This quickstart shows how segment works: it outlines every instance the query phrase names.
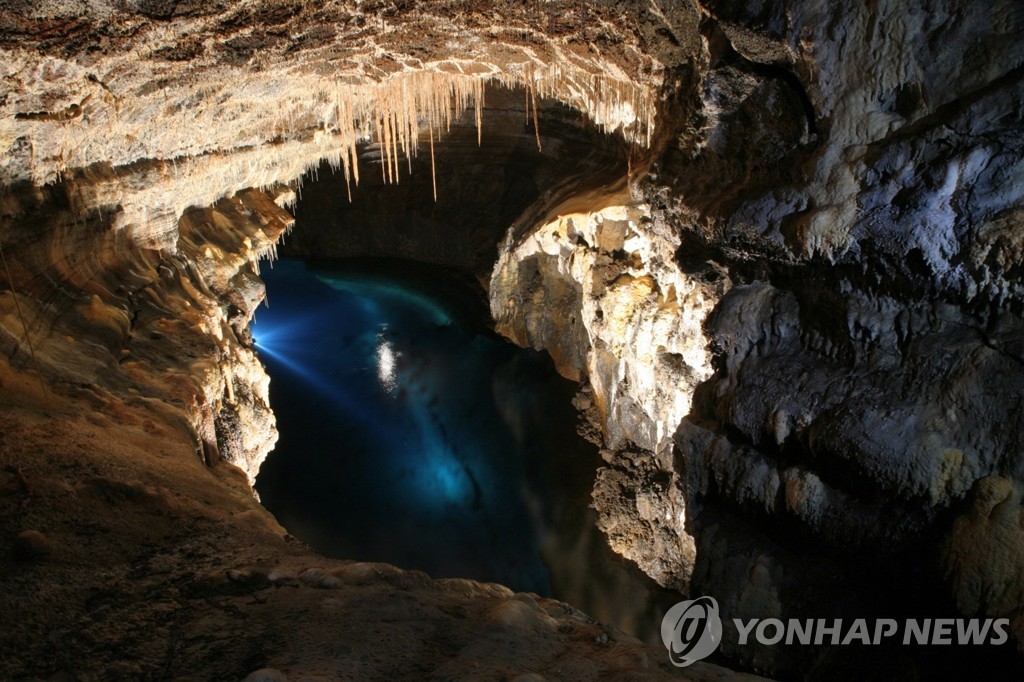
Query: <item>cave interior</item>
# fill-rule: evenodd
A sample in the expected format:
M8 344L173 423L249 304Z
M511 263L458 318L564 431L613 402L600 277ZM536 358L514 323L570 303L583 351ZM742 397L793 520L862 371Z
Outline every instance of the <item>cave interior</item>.
M775 679L1002 679L1024 668L1024 120L1024 10L1013 0L831 5L813 0L368 2L134 0L130 2L0 3L0 592L0 678L16 680ZM949 623L950 638L807 644L752 642L739 625L752 619ZM723 628L708 659L682 668L668 654L662 618L675 602L713 596ZM955 632L971 619L995 630L974 645Z

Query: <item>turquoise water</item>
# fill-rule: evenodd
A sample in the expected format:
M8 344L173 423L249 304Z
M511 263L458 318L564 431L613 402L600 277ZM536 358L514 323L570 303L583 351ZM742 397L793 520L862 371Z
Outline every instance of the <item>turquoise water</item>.
M285 260L264 273L270 306L259 308L253 328L257 348L271 375L271 403L278 417L281 440L263 466L256 486L264 504L290 532L329 557L384 562L425 571L435 577L463 577L500 582L515 589L551 594L551 576L540 551L566 514L583 517L598 458L594 448L575 435L576 416L570 401L576 386L556 375L547 356L512 346L471 321L481 305L437 273L408 274L400 264L383 265L372 272L340 268L311 270L299 262Z

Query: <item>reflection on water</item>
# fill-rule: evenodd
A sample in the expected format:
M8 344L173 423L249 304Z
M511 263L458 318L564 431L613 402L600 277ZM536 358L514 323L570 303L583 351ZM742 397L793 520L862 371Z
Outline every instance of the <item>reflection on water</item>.
M272 306L258 312L253 336L272 376L272 402L281 422L282 439L278 451L267 460L257 486L265 505L294 533L329 556L385 561L443 576L464 576L506 583L516 588L550 594L549 574L540 558L539 538L546 522L544 506L533 499L542 483L530 469L541 459L568 454L553 451L540 436L548 426L533 402L548 402L552 395L546 359L489 337L466 332L433 300L382 278L338 270L311 275L301 264L284 261L266 276ZM557 391L568 403L568 385ZM590 459L593 468L593 453L576 453Z
M368 271L339 268L310 271L302 263L285 260L265 274L271 306L259 309L253 328L257 348L271 375L271 402L278 416L281 441L263 466L256 485L264 503L291 532L329 557L385 562L425 571L435 577L470 577L572 601L597 617L612 620L636 632L628 621L646 608L648 587L603 544L587 505L599 455L575 433L576 416L570 401L576 386L556 375L547 356L513 346L465 322L472 297L454 295L439 273L409 274L408 266L393 264ZM385 275L386 268L399 268L402 275Z

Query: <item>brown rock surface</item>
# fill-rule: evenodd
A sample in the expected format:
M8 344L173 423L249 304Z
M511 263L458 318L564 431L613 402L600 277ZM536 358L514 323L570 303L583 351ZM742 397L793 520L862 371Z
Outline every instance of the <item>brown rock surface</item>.
M227 463L209 467L196 456L185 434L155 423L146 405L101 406L95 396L42 395L4 364L0 368L5 385L21 389L18 404L2 399L0 455L4 466L16 461L29 488L25 489L7 469L1 476L0 571L5 577L0 608L16 617L5 620L0 674L6 679L56 679L62 673L74 679L241 679L259 668L274 667L292 679L506 679L537 672L545 679L679 679L660 652L596 622L564 603L512 593L507 588L464 580L433 581L425 575L388 566L324 560L286 534L252 498L243 473ZM15 562L12 558L14 528L21 523L45 529L55 548L45 562ZM722 673L709 665L680 679L718 679Z

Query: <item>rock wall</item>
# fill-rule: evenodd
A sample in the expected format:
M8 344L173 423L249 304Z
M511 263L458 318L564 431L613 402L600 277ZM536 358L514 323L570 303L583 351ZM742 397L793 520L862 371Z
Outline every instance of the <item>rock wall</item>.
M197 454L208 463L224 460L243 469L251 481L278 436L267 400L268 379L252 347L248 325L265 292L258 275L258 261L273 253L277 239L292 225L294 219L266 194L251 189L204 209L189 209L180 221L179 241L173 255L140 248L134 241L110 229L111 215L97 215L84 224L67 204L77 193L76 178L42 189L8 193L3 206L5 274L11 276L0 300L1 344L14 367L32 373L51 391L88 392L107 401L147 402L194 440ZM281 198L295 197L288 189Z
M578 380L586 376L590 389L580 406L589 409L602 432L609 466L599 477L594 493L602 527L615 550L636 562L661 585L686 591L694 559L693 541L684 530L686 507L677 476L672 473L671 446L674 428L690 410L689 399L694 387L711 376L700 324L721 293L713 275L707 279L684 275L673 261L678 239L654 231L646 206L620 204L628 195L593 196L585 205L611 204L592 213L552 212L558 217L542 225L520 242L507 241L490 282L491 307L497 330L517 343L550 353L562 375Z
M1013 527L1019 516L1022 447L1017 394L1024 385L1018 237L1022 72L1021 10L1005 2L981 8L952 2L918 11L887 3L836 8L805 2L753 5L713 1L699 23L702 51L669 74L652 163L625 204L645 217L629 224L660 256L599 246L604 217L563 214L506 243L492 282L492 308L500 329L516 342L549 350L568 376L586 377L609 451L593 497L613 546L662 583L691 593L716 595L728 617L820 617L881 613L1008 617L1022 642L1024 605L1015 587L1024 555ZM850 655L735 645L737 633L727 630L724 650L746 664L774 673L813 669L821 676L873 666ZM963 666L996 671L1007 662L961 662ZM681 362L663 363L658 353L677 354ZM938 656L933 670L957 664ZM674 287L679 305L664 305Z
M659 177L673 177L666 218L692 226L683 248L727 264L734 284L705 325L716 373L697 393L694 410L676 432L699 561L694 588L723 595L725 610L739 617L775 612L783 616L806 612L807 586L816 582L854 594L854 603L903 602L907 611L954 598L963 614L1011 617L1020 638L1022 603L1000 586L1021 562L1017 550L1004 542L992 553L998 522L968 540L962 529L986 509L993 489L1011 504L1021 453L1015 395L1023 384L1019 286L1000 264L1021 195L1011 180L1023 170L1019 147L1022 48L1020 9L1001 3L983 9L950 2L918 12L894 5L860 6L827 12L811 3L794 3L772 17L725 4L707 25L709 70L683 105L702 113L702 127L677 135ZM768 543L740 569L727 518L746 519ZM979 565L991 580L985 600L978 599ZM829 566L825 575L794 579L815 563ZM736 188L726 200L703 189L718 184ZM750 30L775 49L746 46ZM769 106L786 89L791 106Z

